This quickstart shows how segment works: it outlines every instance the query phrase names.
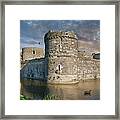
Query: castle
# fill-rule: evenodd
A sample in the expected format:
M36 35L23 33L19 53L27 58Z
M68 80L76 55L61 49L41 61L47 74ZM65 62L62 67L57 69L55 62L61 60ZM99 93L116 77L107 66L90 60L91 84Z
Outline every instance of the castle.
M44 56L44 50L42 48L38 48L32 47L33 48L29 47L27 48L22 48L21 59L21 61L29 60L39 58L43 58Z
M27 65L25 64L31 60L42 58L44 57L44 50L42 48L30 47L26 47L21 49L20 60L21 64L21 68L25 65Z
M45 55L44 59L42 54L41 58L39 55L39 58L35 59L36 57L28 62L27 63L21 70L20 74L21 78L21 80L26 79L41 80L49 82L47 83L59 84L76 83L80 81L80 80L95 79L99 79L100 77L100 54L92 53L89 54L91 55L87 55L85 51L83 51L79 50L78 39L74 32L55 32L49 31L49 32L45 34L44 38L45 46ZM23 52L23 56L25 54L24 50ZM30 59L31 57L29 58L28 56L26 57ZM35 55L35 51L34 49L34 53Z

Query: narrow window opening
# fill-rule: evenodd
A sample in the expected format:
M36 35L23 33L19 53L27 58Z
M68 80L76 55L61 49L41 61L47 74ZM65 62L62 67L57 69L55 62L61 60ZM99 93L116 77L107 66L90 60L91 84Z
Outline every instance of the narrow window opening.
M33 50L32 53L35 54L36 54L35 50Z
M60 64L58 67L60 73L61 68Z

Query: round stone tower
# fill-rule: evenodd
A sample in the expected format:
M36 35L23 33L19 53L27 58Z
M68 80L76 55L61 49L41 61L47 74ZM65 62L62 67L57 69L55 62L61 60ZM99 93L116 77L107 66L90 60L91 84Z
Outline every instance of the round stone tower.
M53 83L61 83L65 84L69 83L73 83L77 82L77 59L78 55L77 46L77 36L73 33L75 32L53 32L49 31L45 36L44 40L45 42L45 55L47 66L48 71L47 74L47 78L48 82Z

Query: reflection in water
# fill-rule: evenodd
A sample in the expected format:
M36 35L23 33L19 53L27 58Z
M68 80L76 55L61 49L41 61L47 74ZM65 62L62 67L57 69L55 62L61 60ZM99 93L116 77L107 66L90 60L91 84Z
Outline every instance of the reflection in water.
M23 95L30 97L32 99L44 99L48 94L56 96L61 100L99 100L100 98L100 80L88 80L90 81L81 82L77 84L71 85L53 85L47 84L49 85L45 84L47 85L35 84L33 86L33 82L32 84L28 84L24 83L21 90Z

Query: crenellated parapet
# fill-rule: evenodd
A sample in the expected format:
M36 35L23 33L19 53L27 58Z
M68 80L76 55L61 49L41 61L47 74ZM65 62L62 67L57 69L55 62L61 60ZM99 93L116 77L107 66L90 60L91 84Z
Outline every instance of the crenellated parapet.
M69 39L70 38L78 40L76 39L78 39L74 32L56 32L48 31L50 32L46 33L45 38L45 40L49 40L59 38L57 37L63 38L61 37L65 38L65 37Z
M70 32L50 32L50 31L45 35L44 39L45 43L45 56L48 56L49 54L49 58L51 56L55 57L53 56L77 56L77 42L78 40L76 35L74 34L76 33Z

